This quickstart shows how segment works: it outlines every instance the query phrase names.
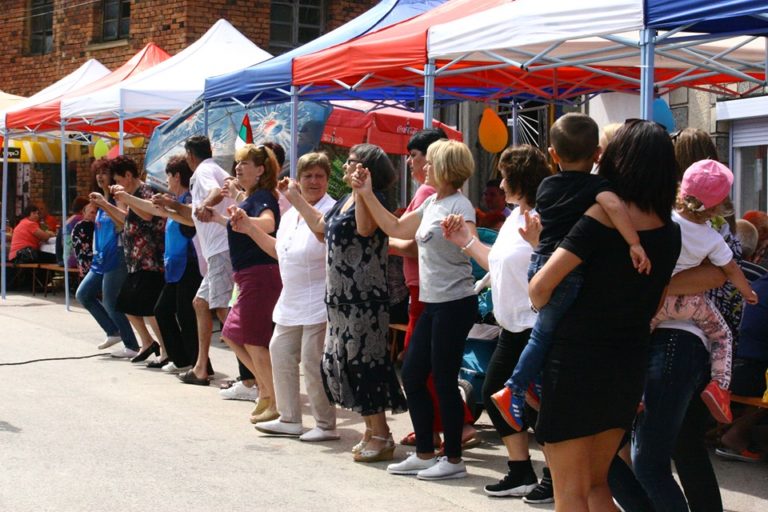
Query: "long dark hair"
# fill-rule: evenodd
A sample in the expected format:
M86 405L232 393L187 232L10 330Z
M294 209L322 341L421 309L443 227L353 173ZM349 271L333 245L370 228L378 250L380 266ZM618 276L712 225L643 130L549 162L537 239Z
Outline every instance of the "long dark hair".
M655 214L668 223L675 202L676 194L678 170L674 149L670 136L662 126L654 122L637 120L625 123L618 131L605 150L600 163L599 174L611 182L621 198L636 205L642 211Z

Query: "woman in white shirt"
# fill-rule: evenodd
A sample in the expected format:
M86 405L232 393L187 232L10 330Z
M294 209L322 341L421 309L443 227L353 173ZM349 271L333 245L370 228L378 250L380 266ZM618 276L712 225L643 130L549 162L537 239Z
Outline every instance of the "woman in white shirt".
M492 248L479 243L470 244L465 252L490 272L494 306L494 315L502 330L488 366L482 392L487 411L508 452L508 474L497 483L485 486L485 492L492 496L526 496L537 487L537 478L530 462L527 427L518 432L508 425L491 401L490 396L502 387L514 368L527 342L536 318L529 301L527 269L533 249L532 245L520 234L526 228L526 216L531 220L539 183L551 173L544 154L533 146L524 145L506 149L501 155L498 168L502 177L501 186L505 193L507 203L517 205L503 225ZM460 247L465 247L472 240L472 235L458 216L450 216L444 222L447 239ZM547 472L545 467L545 478L542 485L547 485ZM537 238L537 233L531 232L532 237Z
M244 210L236 209L232 215L232 225L235 230L249 235L265 252L278 260L283 287L273 313L275 328L269 347L279 419L257 423L256 429L265 433L299 438L303 441L323 441L340 439L335 430L336 419L335 410L325 394L321 376L321 362L326 325L325 286L325 245L317 239L296 209L291 208L283 215L275 239L259 228L257 224L249 222ZM336 203L327 193L331 168L327 155L320 153L310 153L302 156L297 163L297 176L302 195L307 202L324 214ZM304 373L311 411L316 421L316 427L303 434L299 382L299 362Z

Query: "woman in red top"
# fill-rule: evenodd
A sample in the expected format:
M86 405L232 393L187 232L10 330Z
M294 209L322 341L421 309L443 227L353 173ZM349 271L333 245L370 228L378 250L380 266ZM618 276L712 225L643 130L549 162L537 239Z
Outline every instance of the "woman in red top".
M31 205L25 208L24 212L24 216L13 231L10 248L9 261L16 263L42 262L46 255L41 258L39 249L41 243L57 235L54 233L40 228L40 209L36 206ZM50 262L55 261L53 255L50 255Z

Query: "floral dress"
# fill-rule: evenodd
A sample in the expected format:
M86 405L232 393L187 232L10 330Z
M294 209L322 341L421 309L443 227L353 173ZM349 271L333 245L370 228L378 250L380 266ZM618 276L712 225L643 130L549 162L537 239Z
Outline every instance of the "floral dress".
M88 272L90 268L93 256L94 221L82 220L74 226L71 235L71 240L73 251L77 261L80 277L84 277Z
M362 237L356 232L355 204L345 211L341 210L349 197L348 195L339 200L325 216L327 253L326 300L328 318L328 332L325 342L322 370L324 387L330 401L366 416L383 412L388 409L395 413L407 411L406 401L389 356L389 299L387 287L387 262L388 239L379 228L371 237Z
M122 233L122 238L128 274L143 271L162 272L164 267L164 242L165 218L158 216L154 216L149 220L144 220L130 208L127 214ZM144 183L137 188L133 195L141 199L150 200L154 194L154 190Z

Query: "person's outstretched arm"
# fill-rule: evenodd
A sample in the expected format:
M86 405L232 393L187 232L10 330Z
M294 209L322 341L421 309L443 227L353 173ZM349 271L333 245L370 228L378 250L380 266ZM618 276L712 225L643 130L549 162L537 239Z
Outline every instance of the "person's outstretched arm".
M357 169L353 175L351 184L358 200L367 208L367 212L375 223L379 227L389 236L404 239L413 239L421 221L421 215L415 211L408 213L398 218L386 209L374 194L372 188L369 170L363 168L361 164L357 164Z

